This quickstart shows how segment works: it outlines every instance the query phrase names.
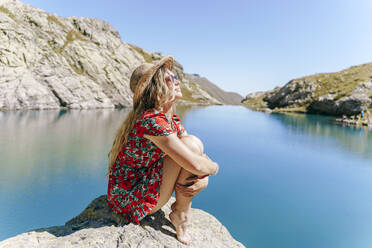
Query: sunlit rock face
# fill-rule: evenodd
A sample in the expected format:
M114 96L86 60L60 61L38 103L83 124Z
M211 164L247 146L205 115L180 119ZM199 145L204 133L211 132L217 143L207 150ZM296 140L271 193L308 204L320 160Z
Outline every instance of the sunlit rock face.
M63 108L78 109L101 108L128 107L132 105L132 93L129 87L129 81L132 71L139 65L145 62L155 62L164 56L159 53L153 53L122 41L118 32L108 23L102 20L94 18L71 17L65 18L44 11L16 0L0 0L0 110L35 109L50 109ZM201 87L194 88L184 76L182 66L176 61L174 71L182 81L182 88L185 96L181 101L186 103L203 104L217 104L221 103Z

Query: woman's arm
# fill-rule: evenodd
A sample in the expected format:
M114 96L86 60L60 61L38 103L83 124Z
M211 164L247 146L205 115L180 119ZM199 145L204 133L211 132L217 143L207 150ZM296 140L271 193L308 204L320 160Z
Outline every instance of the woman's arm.
M207 174L208 175L215 175L218 170L218 164L214 162L205 156L198 155L192 151L179 139L175 133L169 135L163 136L156 136L144 135L144 137L150 140L169 156L178 164L186 170L196 175L202 176Z

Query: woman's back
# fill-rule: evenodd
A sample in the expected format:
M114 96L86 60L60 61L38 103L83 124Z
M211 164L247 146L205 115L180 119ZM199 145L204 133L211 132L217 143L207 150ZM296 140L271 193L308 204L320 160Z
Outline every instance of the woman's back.
M173 115L172 120L168 120L165 114L156 110L151 109L146 111L139 117L129 135L127 143L123 146L118 155L116 160L111 169L109 174L108 197L109 206L119 214L124 213L129 221L137 223L145 216L149 213L151 209L155 206L159 197L160 185L162 178L162 162L165 155L163 151L156 146L153 142L143 137L144 134L156 136L168 135L175 132L179 137L185 131L177 115Z

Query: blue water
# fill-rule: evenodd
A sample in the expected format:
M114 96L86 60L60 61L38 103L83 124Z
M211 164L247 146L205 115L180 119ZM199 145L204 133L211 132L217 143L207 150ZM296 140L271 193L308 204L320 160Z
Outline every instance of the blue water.
M266 114L238 106L214 106L205 108L179 109L183 123L188 132L197 136L203 141L206 153L220 165L219 175L211 177L209 186L194 198L193 207L202 209L214 215L227 227L233 237L248 247L263 248L283 247L290 248L370 248L372 243L372 131L367 128L343 127L334 123L331 117L295 114ZM106 193L107 182L105 178L108 151L111 147L115 132L127 114L127 110L50 111L0 112L0 240L37 228L63 224L81 212L95 197Z

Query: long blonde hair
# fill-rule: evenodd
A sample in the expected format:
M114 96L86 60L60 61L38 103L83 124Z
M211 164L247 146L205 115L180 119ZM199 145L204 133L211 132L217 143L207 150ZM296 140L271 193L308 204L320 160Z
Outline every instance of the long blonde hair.
M139 116L146 110L150 109L154 109L161 110L163 105L167 102L172 98L173 98L172 94L173 90L169 89L165 81L166 66L164 65L158 69L145 89L142 96L134 106L132 110L130 111L118 130L117 130L115 138L111 149L108 155L109 159L107 177L123 145L127 143L129 134L133 128ZM173 106L170 113L173 113ZM170 87L173 87L172 83Z

